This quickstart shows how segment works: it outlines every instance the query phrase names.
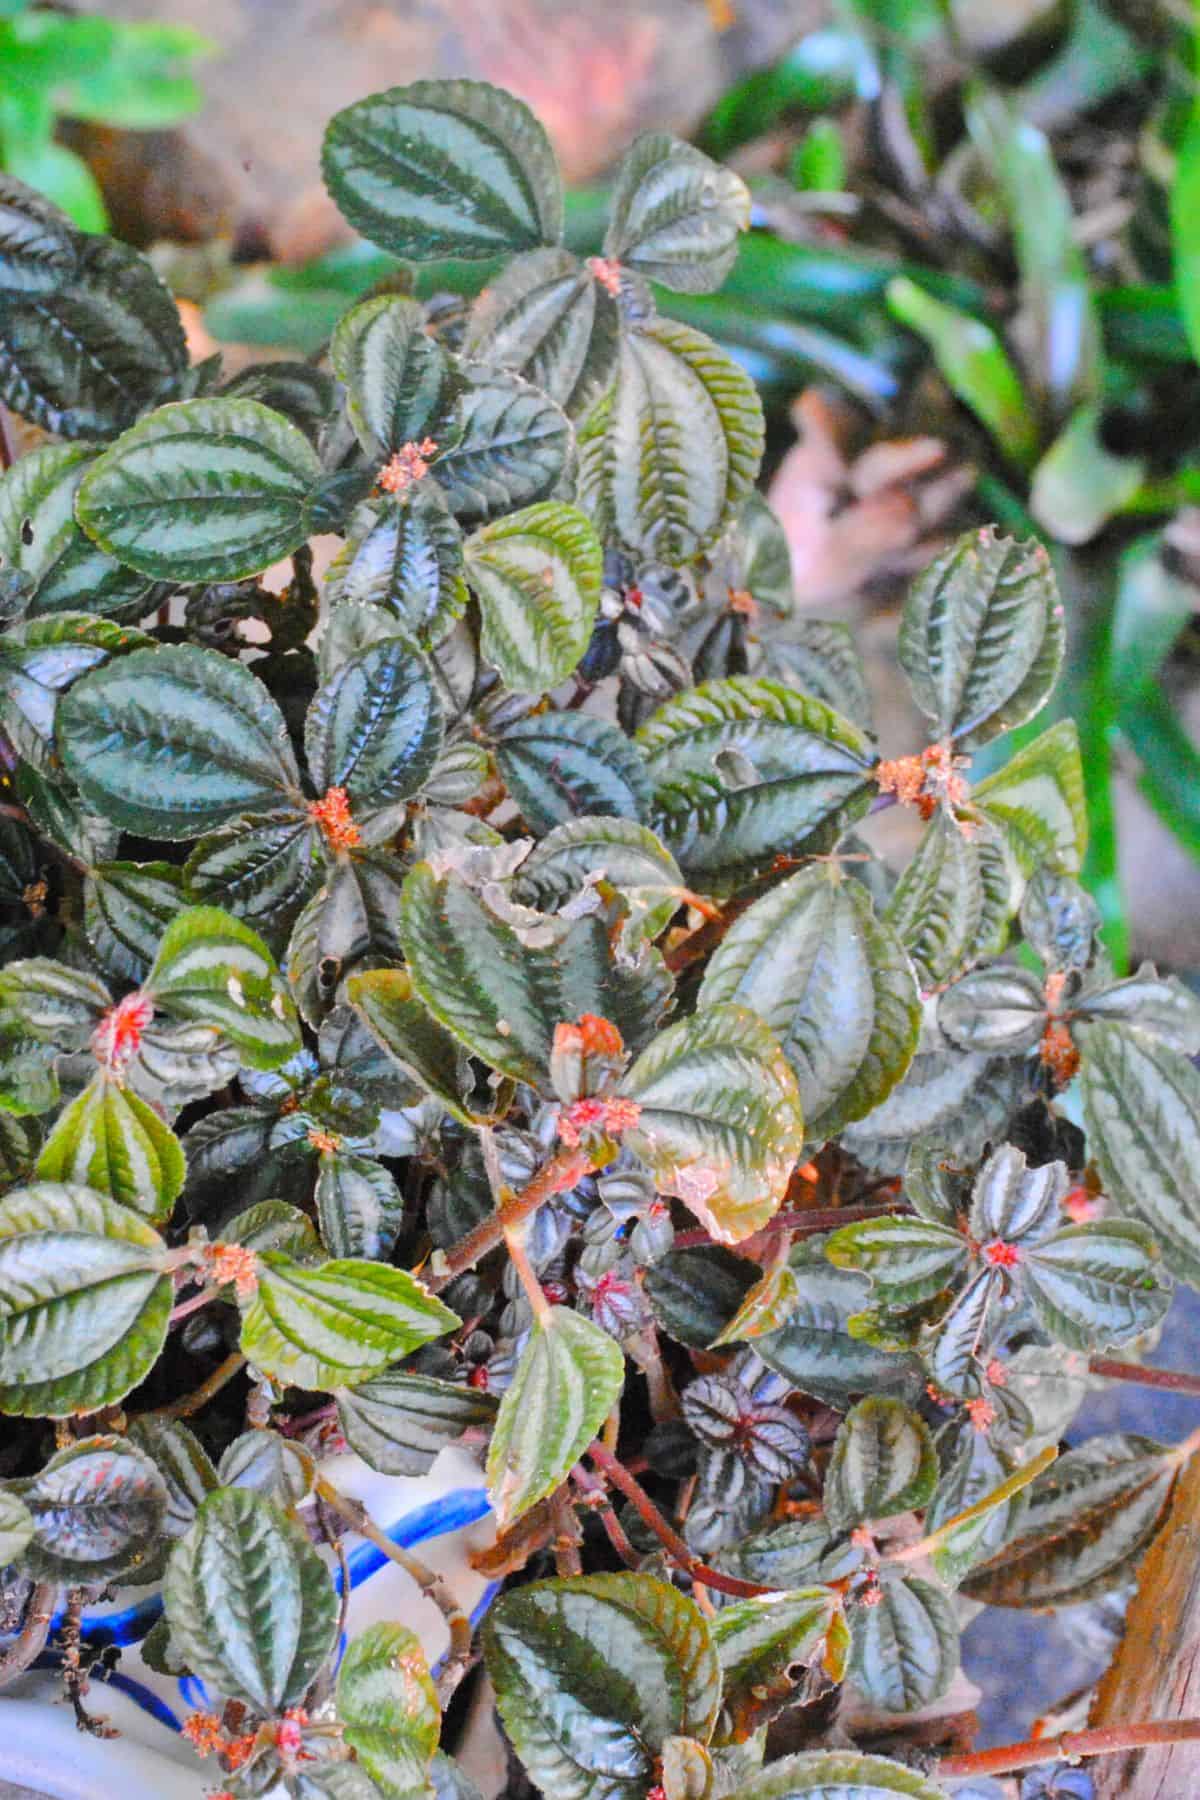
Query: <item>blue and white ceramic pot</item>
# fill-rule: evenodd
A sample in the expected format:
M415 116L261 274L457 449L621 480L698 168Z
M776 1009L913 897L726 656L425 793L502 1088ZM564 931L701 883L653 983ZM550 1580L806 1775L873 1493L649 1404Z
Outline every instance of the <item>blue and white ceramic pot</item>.
M180 1733L189 1713L217 1709L219 1702L197 1678L172 1679L150 1669L140 1656L140 1642L162 1611L158 1592L132 1588L84 1614L84 1635L92 1646L119 1645L122 1653L110 1678L91 1681L88 1710L104 1714L120 1735L106 1740L79 1731L54 1668L36 1668L0 1695L0 1776L55 1800L206 1800L215 1779ZM444 1579L463 1610L477 1622L497 1591L470 1567L470 1552L490 1544L495 1532L481 1469L466 1452L452 1448L441 1452L428 1475L417 1478L388 1477L372 1471L358 1456L347 1454L324 1459L320 1472L344 1494L360 1501L396 1544L411 1549ZM446 1651L449 1636L443 1615L407 1575L372 1544L351 1533L344 1539L351 1589L346 1625L347 1640L381 1619L402 1623L416 1632L434 1669ZM340 1570L329 1552L334 1581L340 1587Z

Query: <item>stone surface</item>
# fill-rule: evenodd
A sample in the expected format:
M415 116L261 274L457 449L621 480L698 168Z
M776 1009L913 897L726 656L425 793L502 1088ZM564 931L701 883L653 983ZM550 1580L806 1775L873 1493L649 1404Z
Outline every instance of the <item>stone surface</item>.
M219 45L219 54L200 70L208 101L202 113L178 132L137 134L86 133L85 150L95 162L119 232L141 242L160 236L194 240L229 233L241 251L300 261L339 241L346 231L320 184L318 160L322 130L330 114L371 92L432 75L484 78L513 90L532 106L552 134L569 180L579 182L602 171L633 136L649 127L688 130L739 72L769 62L826 15L826 0L614 0L582 6L575 0L337 0L106 0L87 0L88 8L128 19L163 19L194 25Z

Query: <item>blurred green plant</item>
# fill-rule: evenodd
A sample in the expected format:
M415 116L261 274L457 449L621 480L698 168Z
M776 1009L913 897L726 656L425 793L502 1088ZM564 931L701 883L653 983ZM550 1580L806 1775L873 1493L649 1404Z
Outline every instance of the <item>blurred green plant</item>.
M94 15L76 16L36 7L27 0L0 0L0 167L53 200L85 231L104 231L109 221L100 189L86 161L54 135L61 119L135 130L169 128L198 110L203 96L190 68L216 46L189 27L156 23L125 23Z

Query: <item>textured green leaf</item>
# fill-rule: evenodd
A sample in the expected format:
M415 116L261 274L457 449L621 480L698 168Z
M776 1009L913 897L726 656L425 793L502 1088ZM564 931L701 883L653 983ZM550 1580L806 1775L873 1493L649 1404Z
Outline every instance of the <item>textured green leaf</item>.
M383 463L405 444L431 438L441 447L455 430L453 415L459 385L443 347L426 333L424 311L415 300L383 294L360 303L341 319L330 342L330 358L334 371L347 390L347 405L352 423L367 456Z
M485 658L496 667L506 685L515 691L540 693L557 685L573 671L590 642L599 602L603 557L601 545L587 517L575 507L548 503L517 512L480 529L464 545L467 577L479 600L482 617L481 649Z
M183 1150L178 1139L157 1113L136 1094L116 1084L104 1070L99 1070L85 1089L59 1117L38 1159L37 1175L51 1181L76 1183L96 1190L158 1224L167 1218L183 1186L186 1170Z
M113 1000L105 985L94 976L51 959L38 957L18 960L0 969L0 1002L23 1035L43 1039L66 1051L80 1051L87 1048L96 1025Z
M817 869L802 871L764 896L737 919L708 962L699 997L701 1005L732 1001L756 1011L776 1034L798 1079L807 1138L813 1144L836 1134L845 1123L864 1116L881 1102L904 1073L916 1049L920 1022L919 1000L908 960L891 933L875 917L869 896L860 885Z
M801 1299L783 1329L755 1340L755 1353L795 1387L844 1412L856 1396L890 1394L916 1398L924 1384L920 1366L914 1356L884 1349L851 1335L850 1321L868 1302L871 1290L866 1277L853 1270L832 1267L825 1259L823 1240L812 1238L795 1245L790 1257Z
M22 1499L10 1487L0 1487L0 1565L5 1567L16 1561L32 1538L34 1529L33 1517Z
M517 900L545 911L556 911L592 882L602 880L617 889L631 910L631 921L645 938L656 938L688 895L680 872L672 856L649 829L623 817L584 817L559 824L536 846L517 872L513 888Z
M639 753L617 726L585 714L563 712L530 716L511 727L495 746L497 768L531 829L542 834L576 817L643 818L649 810L650 789Z
M800 1753L777 1761L735 1791L730 1800L800 1800L811 1795L812 1800L890 1800L894 1795L906 1800L945 1800L943 1790L915 1770L891 1759L847 1751Z
M969 1219L970 1235L981 1244L993 1239L1020 1243L1024 1247L1048 1235L1060 1219L1059 1207L1069 1185L1066 1167L1058 1161L1029 1168L1025 1154L1011 1143L998 1148L987 1160L974 1183Z
M270 938L273 948L280 949L287 930L320 868L315 827L307 815L288 807L260 814L252 821L241 819L199 840L190 855L184 872L189 898L231 910Z
M73 271L77 260L77 236L67 215L25 183L6 173L0 176L0 294L53 293Z
M336 1688L337 1714L345 1728L345 1741L388 1800L403 1800L430 1793L429 1767L441 1733L441 1711L420 1640L408 1627L388 1621L371 1624L349 1643L339 1669Z
M899 1173L904 1167L913 1138L930 1132L936 1133L946 1153L962 1164L979 1156L986 1141L997 1141L1018 1100L1022 1085L1020 1065L1010 1059L994 1059L949 1046L937 1027L927 1002L921 1042L905 1076L881 1105L842 1135L846 1144L866 1164L889 1173Z
M1083 1060L1080 1089L1089 1153L1099 1169L1104 1187L1120 1209L1144 1221L1153 1231L1174 1274L1194 1285L1200 1284L1200 1073L1188 1059L1150 1037L1106 1021L1079 1026L1075 1029Z
M163 406L123 434L87 472L76 499L77 517L90 536L119 561L152 577L183 583L232 579L256 573L295 550L308 537L304 505L321 472L316 453L302 433L286 419L251 400L202 399Z
M940 995L937 1021L945 1036L966 1050L1017 1056L1033 1049L1039 1042L1047 1023L1047 1006L1042 986L1027 970L1007 965L971 970Z
M651 1035L671 991L660 961L647 956L640 964L617 964L612 958L603 921L595 915L576 920L546 947L528 945L455 874L438 879L429 863L413 868L405 883L401 905L401 936L414 990L435 1018L491 1067L535 1086L547 1087L549 1057L555 1026L590 1011L613 1022L634 1051Z
M992 1445L987 1433L971 1430L964 1434L965 1447L942 1476L925 1515L925 1532L941 1534L929 1557L941 1582L955 1588L974 1563L992 1558L1013 1535L1025 1511L1024 1489L1056 1458L1056 1448L1051 1444L1025 1464L1016 1464Z
M217 907L194 907L178 913L164 934L144 989L155 1005L180 1018L214 1027L235 1046L242 1060L252 1068L273 1070L301 1048L298 1022L287 987L264 943L250 927Z
M469 1428L490 1428L495 1419L497 1402L493 1396L476 1388L398 1369L386 1371L338 1395L338 1422L349 1445L372 1468L385 1475L417 1476L427 1474L440 1450L459 1440Z
M332 1151L321 1156L315 1194L322 1241L333 1256L388 1261L404 1216L404 1200L390 1172L372 1157Z
M720 537L752 485L761 460L764 436L762 407L752 381L714 342L689 326L662 318L622 334L615 387L610 399L589 417L581 444L580 504L595 520L602 537L615 537L631 549L678 566L691 560Z
M103 862L91 869L84 883L85 928L88 939L105 970L113 976L140 984L151 966L161 935L183 902L181 872L171 863Z
M1123 1022L1153 1037L1186 1056L1200 1055L1200 999L1176 977L1159 977L1152 964L1144 963L1133 976L1081 995L1071 1012L1074 1020Z
M840 1680L845 1667L846 1631L840 1596L830 1587L815 1586L738 1601L721 1609L710 1627L722 1669L722 1706L713 1741L716 1745L741 1741L789 1701L805 1666L819 1666L834 1682Z
M832 848L848 825L867 810L874 753L865 735L822 703L770 680L736 677L707 683L667 702L640 730L637 737L653 792L652 823L688 874L731 887L767 870L779 855L817 854Z
M1095 1438L1061 1456L1028 1489L1028 1509L1019 1532L996 1557L969 1572L961 1588L970 1597L995 1605L1047 1610L1095 1598L1127 1582L1153 1536L1169 1495L1176 1468L1162 1449L1145 1438L1117 1434Z
M58 1450L36 1476L19 1484L19 1492L35 1523L32 1540L22 1559L22 1569L35 1579L68 1585L101 1584L119 1577L135 1577L148 1561L165 1518L168 1492L152 1460L142 1451L116 1435L84 1437Z
M752 1286L732 1319L711 1341L712 1348L754 1339L782 1328L800 1301L800 1292L794 1271L786 1264L764 1273Z
M619 318L616 299L569 250L550 246L518 256L480 293L473 307L463 345L463 355L520 374L575 418L596 402L610 388L616 364Z
M414 485L404 497L381 502L376 511L358 515L345 548L330 568L325 588L332 608L367 605L384 609L424 645L438 645L465 610L469 599L463 575L462 535L436 486L424 481Z
M654 1781L655 1761L670 1737L685 1735L707 1741L715 1721L721 1690L721 1670L705 1620L693 1601L653 1577L620 1573L533 1584L504 1596L491 1610L484 1632L485 1657L506 1732L537 1787L568 1800L639 1800Z
M1079 1351L1126 1343L1161 1322L1170 1303L1172 1285L1154 1238L1143 1226L1115 1218L1103 1223L1069 1227L1021 1252L1022 1286L1040 1323L1053 1339Z
M705 1245L669 1252L645 1270L644 1290L659 1324L672 1338L690 1348L704 1349L713 1343L733 1321L746 1298L755 1288L754 1265L717 1245Z
M526 106L510 94L480 81L420 81L368 97L336 114L327 127L322 155L323 178L341 212L364 237L395 255L417 261L439 257L476 258L531 249L557 240L562 230L562 188L553 152L544 130Z
M952 1602L937 1585L915 1576L885 1577L881 1580L879 1604L854 1611L852 1632L853 1644L850 1671L857 1685L873 1704L896 1714L918 1710L942 1696L949 1687L959 1663L959 1633Z
M91 1190L68 1184L37 1182L0 1200L0 1406L12 1414L55 1417L95 1411L122 1398L147 1375L164 1344L173 1295L172 1279L160 1267L164 1245L142 1216Z
M19 459L0 481L0 560L7 569L27 575L32 583L28 607L29 617L66 610L84 610L93 615L123 616L145 610L154 583L111 559L85 536L75 521L74 501L80 482L98 452L91 446L45 443Z
M386 851L355 851L348 856L340 856L326 871L327 878L312 896L296 921L285 955L291 989L307 1022L316 1028L336 1003L341 980L359 966L398 961L401 953L397 927L405 865Z
M345 996L372 1035L395 1062L464 1124L472 1121L462 1090L461 1063L462 1053L457 1042L414 994L411 977L406 969L369 970L348 978Z
M778 1209L803 1143L803 1119L795 1077L772 1032L754 1013L738 1005L709 1006L660 1033L625 1076L619 1091L638 1102L641 1116L624 1141L648 1164L661 1191L679 1195L720 1242L736 1242L762 1228Z
M330 1261L315 1269L304 1267L283 1253L271 1251L258 1256L258 1288L243 1309L241 1343L247 1358L263 1372L286 1384L321 1390L353 1386L461 1322L410 1273L378 1263L349 1258Z
M345 788L353 811L387 806L416 793L435 763L443 738L443 709L426 663L403 638L384 639L346 660L316 694L308 710L305 726L305 748L311 779L319 792L335 786Z
M217 1472L220 1486L251 1490L273 1500L288 1513L311 1494L314 1482L315 1467L312 1455L302 1444L282 1437L278 1432L263 1428L252 1428L233 1440L223 1453Z
M902 618L898 655L936 739L954 738L965 747L975 747L1031 718L1043 705L1057 678L1064 649L1062 609L1048 555L1038 542L1019 544L988 529L965 533L926 570L913 585Z
M927 1428L917 1414L896 1399L874 1396L860 1401L843 1421L836 1437L827 1472L823 1502L826 1519L835 1530L845 1530L862 1523L925 1506L933 1491L938 1475L936 1454Z
M698 149L663 131L640 135L622 159L610 204L610 221L604 244L605 255L678 292L715 292L729 272L737 256L738 236L750 224L750 193L735 173L714 163Z
M87 799L122 829L150 837L178 839L200 836L247 812L277 806L287 794L299 802L299 778L283 719L263 684L244 666L216 653L186 644L138 651L109 663L74 685L59 705L58 724L63 760Z
M122 628L110 620L74 612L58 612L11 627L0 641L0 709L4 714L6 732L17 754L25 760L35 781L40 781L44 793L61 773L56 746L58 696L88 673L107 663L112 655L146 645L150 641L141 633Z
M164 1601L172 1638L188 1667L223 1695L243 1701L255 1711L272 1717L299 1701L333 1649L337 1636L338 1604L330 1573L300 1526L265 1498L249 1490L229 1487L209 1495L199 1507L195 1521L170 1556L164 1582Z
M662 1754L662 1785L666 1800L708 1800L712 1792L714 1773L713 1760L705 1746L695 1739L687 1736L672 1736L665 1741Z
M826 1254L835 1267L860 1271L870 1276L874 1287L885 1305L900 1309L922 1303L943 1291L966 1269L968 1252L965 1240L959 1231L919 1218L887 1217L860 1221L833 1231L826 1242Z
M872 701L852 629L845 622L818 620L801 616L793 619L771 643L768 670L776 678L820 700L869 734L872 729ZM790 589L790 561L785 568Z
M884 916L911 959L922 989L934 988L949 979L973 953L983 916L984 895L980 862L976 846L965 838L952 816L940 809L934 816L896 886Z
M1005 1282L999 1269L988 1265L972 1277L937 1324L927 1354L927 1365L933 1384L940 1392L963 1399L974 1395L978 1389L981 1359L980 1350L993 1307L998 1307Z
M1007 855L1022 874L1030 877L1040 863L1069 874L1078 874L1087 844L1088 824L1077 728L1072 720L1059 721L1008 760L1004 766L973 789L973 800L986 817L999 825Z
M436 464L434 476L453 514L466 523L480 523L559 495L573 455L573 433L565 413L545 394L515 374L481 365L466 365L463 371L469 383L460 403L460 433Z
M109 438L130 425L141 411L172 390L188 364L185 341L175 301L146 259L129 247L105 237L74 235L74 268L55 283L53 293L0 293L0 399L19 414L57 437L95 439Z
M502 1529L556 1490L597 1434L620 1397L624 1379L624 1354L614 1339L582 1315L562 1306L553 1306L545 1319L538 1319L520 1357L514 1379L504 1394L489 1448L487 1467L489 1490Z

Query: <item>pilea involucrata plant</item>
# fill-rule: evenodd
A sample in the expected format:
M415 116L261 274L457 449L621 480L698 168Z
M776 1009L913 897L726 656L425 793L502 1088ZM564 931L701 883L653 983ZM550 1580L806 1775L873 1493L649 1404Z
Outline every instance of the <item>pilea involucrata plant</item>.
M0 188L0 396L45 435L0 480L3 741L0 1028L0 1407L9 1416L0 1489L4 1681L57 1645L82 1720L113 1655L80 1642L81 1610L119 1585L149 1590L158 1665L202 1678L211 1703L186 1728L226 1794L362 1800L472 1792L439 1750L440 1705L481 1656L512 1748L536 1787L567 1800L932 1799L971 1762L960 1709L933 1730L971 1608L1073 1605L1127 1585L1190 1450L1117 1434L1057 1449L1103 1353L1153 1334L1178 1279L1200 1282L1200 1004L1152 968L1115 980L1080 873L1086 812L1074 728L1060 719L972 782L971 755L1043 709L1063 660L1064 616L1045 552L980 528L952 544L912 586L898 656L929 730L924 752L894 758L876 743L863 673L847 629L796 612L781 529L754 489L764 431L753 383L709 339L656 313L652 287L717 288L750 215L743 183L669 135L641 137L618 171L604 256L581 263L561 244L562 190L545 132L515 98L467 81L418 83L352 105L328 127L324 174L348 222L397 258L493 258L496 269L471 308L417 302L406 274L346 315L321 359L223 374L217 358L190 367L173 301L140 256L72 225L11 179ZM338 1538L387 1535L320 1476L320 1456L347 1445L385 1476L415 1476L459 1440L483 1457L499 1539L484 1564L509 1580L476 1636L452 1614L451 1652L433 1676L404 1618L339 1643ZM872 815L899 803L924 821L914 856L897 872L872 848Z

